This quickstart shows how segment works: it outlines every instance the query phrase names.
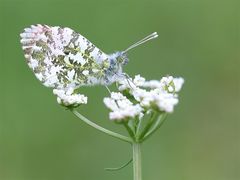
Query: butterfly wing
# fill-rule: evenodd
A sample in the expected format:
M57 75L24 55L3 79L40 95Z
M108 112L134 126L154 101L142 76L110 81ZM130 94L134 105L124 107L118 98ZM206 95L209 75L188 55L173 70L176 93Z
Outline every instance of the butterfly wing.
M104 71L108 68L110 64L108 59L108 55L104 53L83 36L75 32L71 28L52 27L45 25L33 25L29 29L27 27L21 35L21 42L25 57L29 66L33 71L36 77L47 87L60 88L76 88L80 86L86 85L101 84L101 80L104 75Z

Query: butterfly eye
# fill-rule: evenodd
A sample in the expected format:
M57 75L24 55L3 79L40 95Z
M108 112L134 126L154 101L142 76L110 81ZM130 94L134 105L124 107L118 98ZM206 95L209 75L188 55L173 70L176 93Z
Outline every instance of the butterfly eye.
M64 53L65 55L69 55L70 53L70 51L69 50L65 50Z

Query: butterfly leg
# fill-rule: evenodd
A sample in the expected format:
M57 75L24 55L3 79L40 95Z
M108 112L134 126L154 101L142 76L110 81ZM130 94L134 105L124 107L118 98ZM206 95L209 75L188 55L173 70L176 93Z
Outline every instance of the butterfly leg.
M109 86L105 86L107 90L109 93L110 94L111 94L111 90L107 87Z
M125 77L129 86L132 90L134 89L131 84L131 82L134 86L134 84L130 77L127 73L123 73L123 74Z

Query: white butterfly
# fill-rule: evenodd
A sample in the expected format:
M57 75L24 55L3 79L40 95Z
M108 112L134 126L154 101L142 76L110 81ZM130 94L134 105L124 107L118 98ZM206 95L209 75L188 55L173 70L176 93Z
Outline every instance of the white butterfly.
M29 28L25 28L23 33L20 34L21 38L21 42L25 57L29 66L33 71L35 75L45 86L60 89L67 89L71 88L75 89L81 86L100 84L103 85L108 85L125 77L122 68L128 61L127 55L127 51L145 42L155 38L159 35L155 32L134 44L125 50L108 55L99 49L87 39L78 33L67 27L63 28L57 26L53 27L45 25L33 25Z

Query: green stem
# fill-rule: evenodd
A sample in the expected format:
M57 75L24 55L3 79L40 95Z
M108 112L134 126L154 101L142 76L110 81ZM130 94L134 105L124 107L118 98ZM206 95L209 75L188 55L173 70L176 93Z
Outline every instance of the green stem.
M156 117L157 117L157 113L155 112L153 112L150 118L151 119L149 119L147 124L143 130L144 131L139 134L141 135L138 135L137 140L142 141L142 139L152 126L155 121Z
M143 118L139 119L139 121L136 131L136 136L138 137L139 136L142 125L143 119L141 119Z
M128 165L133 161L132 157L128 162L121 166L116 168L105 168L105 170L110 171L117 171L122 169Z
M134 180L142 180L142 176L141 161L141 144L139 143L134 142L132 145L133 149L133 172Z
M131 137L134 138L135 136L134 132L133 131L129 126L128 124L124 122L124 124L123 122L124 126L128 132Z
M152 135L155 133L153 132L156 132L162 125L166 119L167 115L167 113L163 113L165 114L161 114L158 118L156 122L153 126L152 129L147 132L143 138L142 141L144 141Z
M90 120L85 117L74 109L71 109L71 112L75 115L80 119L90 126L104 133L116 138L121 140L125 142L132 143L132 142L131 138L127 137L122 135L109 130L102 127L96 124Z

